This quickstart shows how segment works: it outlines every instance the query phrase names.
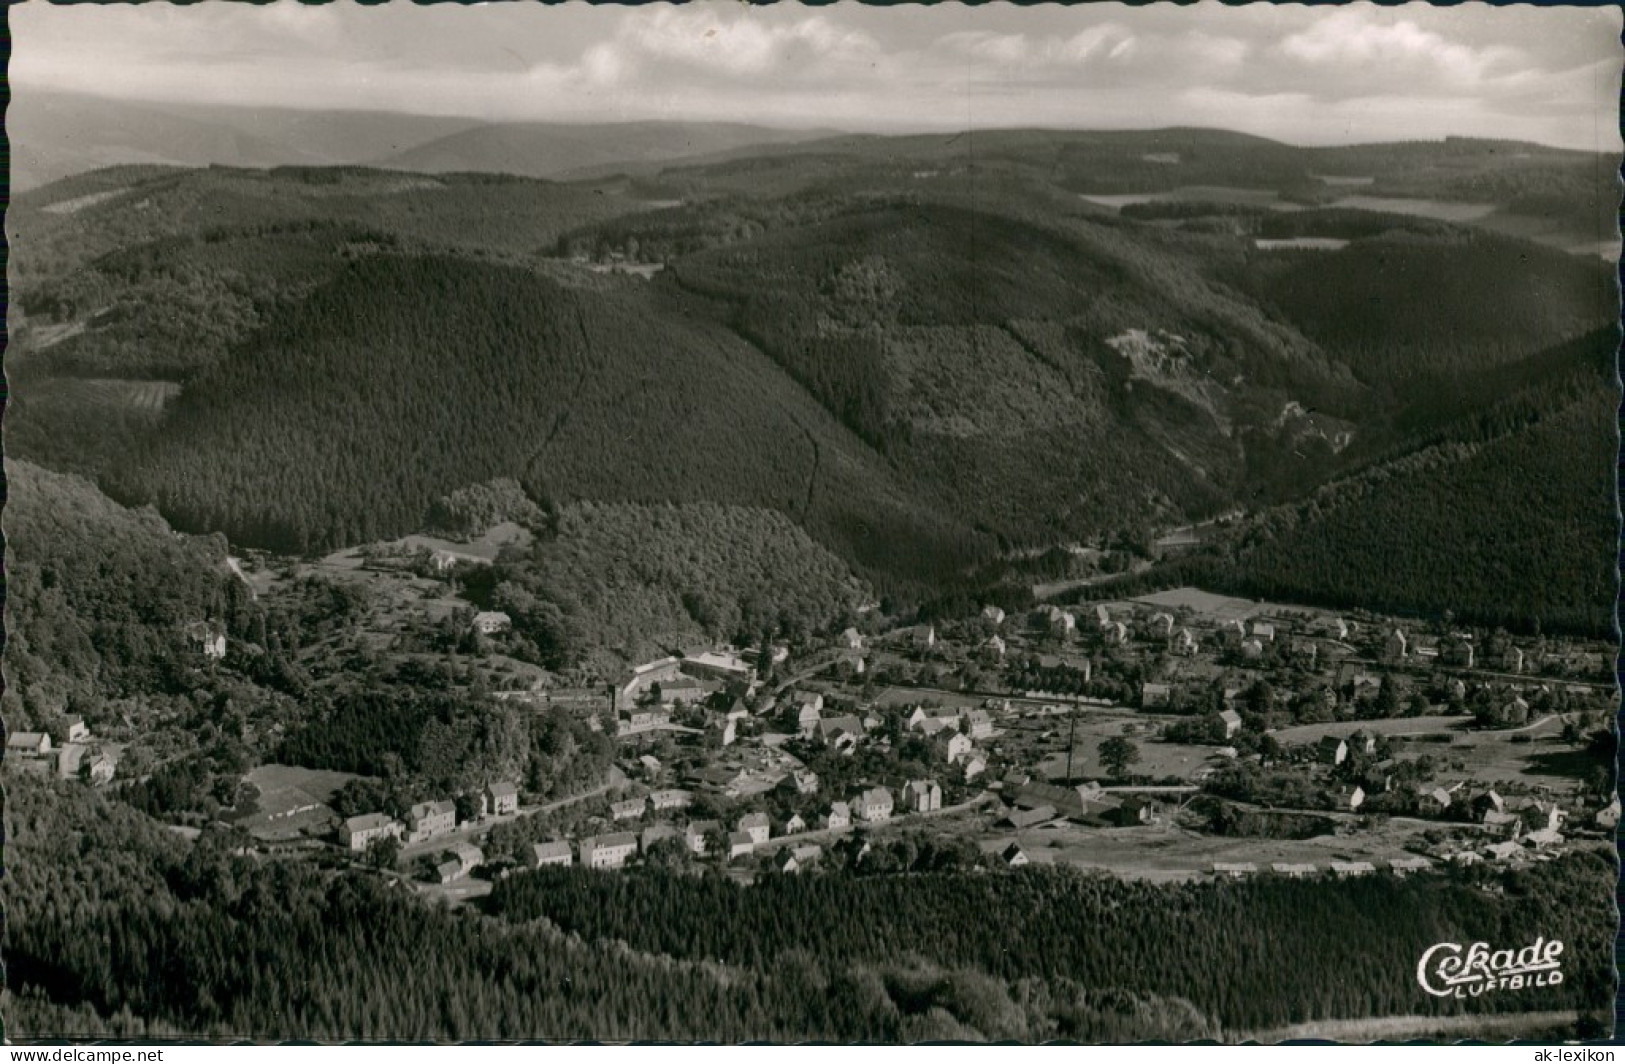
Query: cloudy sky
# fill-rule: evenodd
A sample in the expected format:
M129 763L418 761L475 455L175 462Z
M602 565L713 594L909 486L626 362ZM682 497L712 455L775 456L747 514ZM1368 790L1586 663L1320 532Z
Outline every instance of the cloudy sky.
M707 0L682 6L605 7L519 3L308 7L283 1L256 7L232 3L55 6L33 0L11 10L13 90L43 87L146 100L393 110L499 119L594 121L651 118L728 119L786 126L892 131L1007 126L1126 128L1180 125L1227 127L1306 144L1474 134L1613 151L1618 143L1619 9L1408 5L1401 8L1173 5L864 7L850 2L814 9L784 3L755 8Z

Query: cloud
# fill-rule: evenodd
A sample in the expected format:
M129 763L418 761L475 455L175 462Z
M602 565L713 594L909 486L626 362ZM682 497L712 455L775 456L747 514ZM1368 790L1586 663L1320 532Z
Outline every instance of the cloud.
M1209 124L1291 139L1513 134L1556 143L1613 148L1618 75L1620 11L1553 7L1426 6L1156 5L747 5L700 0L690 4L629 7L584 4L390 5L22 5L12 9L14 89L69 88L146 99L318 107L333 106L463 114L489 119L712 118L881 130L954 128L966 124L1122 127Z

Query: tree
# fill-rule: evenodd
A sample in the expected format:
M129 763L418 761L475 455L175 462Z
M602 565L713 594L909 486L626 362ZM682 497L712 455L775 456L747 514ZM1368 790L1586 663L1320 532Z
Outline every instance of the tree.
M1138 746L1130 740L1122 737L1112 737L1099 744L1099 757L1102 764L1113 777L1120 778L1126 774L1128 767L1140 761L1140 752Z
M400 841L394 837L388 835L372 841L367 847L364 856L367 864L379 870L395 868L401 849Z

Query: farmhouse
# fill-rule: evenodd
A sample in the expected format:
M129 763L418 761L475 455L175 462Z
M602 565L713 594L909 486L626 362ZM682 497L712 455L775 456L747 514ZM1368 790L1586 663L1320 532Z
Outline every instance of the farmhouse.
M1160 683L1144 683L1142 687L1141 701L1142 707L1147 709L1165 707L1169 705L1171 698L1171 685Z
M737 831L729 834L727 839L729 860L753 853L756 844L749 832Z
M1024 830L1059 819L1060 815L1055 807L1047 803L1030 809L1011 809L997 822L998 826L1003 826L1018 830Z
M957 732L948 739L945 748L946 761L950 764L956 764L960 761L969 757L974 752L974 745L969 736Z
M964 712L960 718L960 727L963 732L973 739L986 739L992 736L994 730L992 716L984 709L972 709Z

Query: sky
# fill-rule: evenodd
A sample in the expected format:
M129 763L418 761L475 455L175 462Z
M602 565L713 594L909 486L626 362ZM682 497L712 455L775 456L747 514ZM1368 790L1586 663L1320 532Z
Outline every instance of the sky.
M889 132L1001 127L1097 128L1222 127L1304 144L1474 136L1518 139L1576 148L1617 151L1621 12L1618 8L1408 4L1403 7L1171 4L865 6L849 2L814 8L782 3L760 8L718 0L627 7L564 3L299 5L283 1L258 6L215 0L202 4L54 5L33 0L11 9L13 92L45 87L139 100L397 111L499 120L612 121L639 119L731 120L787 127Z

